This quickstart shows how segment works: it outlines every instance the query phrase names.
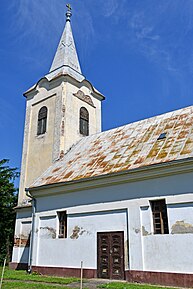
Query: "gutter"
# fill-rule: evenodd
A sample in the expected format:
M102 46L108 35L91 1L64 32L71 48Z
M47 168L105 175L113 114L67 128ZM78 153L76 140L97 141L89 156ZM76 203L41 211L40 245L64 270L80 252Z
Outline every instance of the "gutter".
M35 222L36 206L36 199L27 191L26 190L26 195L32 199L32 227L31 232L30 245L29 250L28 263L28 267L27 271L30 275L32 273L32 269L33 253L34 237L35 226Z

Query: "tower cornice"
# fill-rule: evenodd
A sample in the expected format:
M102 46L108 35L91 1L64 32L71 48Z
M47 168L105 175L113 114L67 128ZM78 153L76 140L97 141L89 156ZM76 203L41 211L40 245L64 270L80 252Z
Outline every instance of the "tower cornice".
M38 89L39 84L44 80L51 84L53 81L61 79L63 82L66 77L67 79L66 81L74 82L78 84L84 84L87 86L89 86L94 97L100 100L105 100L105 96L101 93L94 87L90 81L84 78L80 81L70 75L66 73L67 74L59 74L54 77L50 79L46 76L41 78L38 82L25 92L23 94L26 98L30 95L32 94L30 93L35 93Z

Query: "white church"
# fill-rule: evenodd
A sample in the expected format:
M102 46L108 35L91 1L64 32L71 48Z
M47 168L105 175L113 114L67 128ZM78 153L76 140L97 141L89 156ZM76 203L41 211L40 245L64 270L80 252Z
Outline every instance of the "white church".
M31 271L62 276L80 276L80 265L82 260L85 278L123 279L133 282L139 282L186 287L193 287L193 106L184 108L107 131L101 132L101 103L105 98L82 74L71 28L71 10L69 6L66 15L66 24L49 72L24 94L26 98L26 114L20 185L12 260L10 267L14 269L27 268Z

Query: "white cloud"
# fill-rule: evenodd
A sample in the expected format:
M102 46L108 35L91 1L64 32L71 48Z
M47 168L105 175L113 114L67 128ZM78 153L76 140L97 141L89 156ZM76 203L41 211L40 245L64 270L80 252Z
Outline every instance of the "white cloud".
M109 17L113 15L116 11L117 13L117 11L119 7L119 2L121 1L115 0L110 0L108 1L103 1L102 7L103 9L102 8L105 17Z
M100 0L94 1L86 0L82 1L72 0L73 14L73 28L76 32L76 38L80 46L79 49L83 63L87 56L98 41L104 40L100 38L100 33L98 30L99 22L108 21L109 25L108 32L108 38L117 36L110 34L116 34L117 24L121 22L121 33L117 37L129 45L130 49L136 50L152 61L158 63L167 70L174 72L183 69L193 70L189 60L193 58L193 41L188 41L189 47L187 48L184 43L188 40L189 34L193 35L193 0L188 0L184 1L178 0L164 0L160 1L148 0L120 0ZM30 44L29 49L36 49L42 45L42 53L48 52L55 47L63 27L65 20L65 4L63 0L15 0L8 2L9 8L14 12L14 16L11 21L12 29L15 33L15 39L12 41L19 41L25 43L27 39Z
M191 56L193 52L193 42L189 40L188 46L192 48L188 52L185 44L187 40L187 36L190 32L193 33L193 0L188 0L184 1L178 0L165 0L157 2L158 1L145 0L147 1L137 1L131 5L127 18L128 24L128 44L134 47L151 61L158 63L162 67L172 72L180 72L189 62L189 57L192 58Z

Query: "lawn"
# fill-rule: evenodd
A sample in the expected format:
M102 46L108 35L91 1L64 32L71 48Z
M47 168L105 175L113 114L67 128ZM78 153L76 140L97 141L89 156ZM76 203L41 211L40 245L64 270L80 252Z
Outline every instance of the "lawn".
M98 288L115 289L175 289L173 288L169 287L165 287L161 286L163 287L153 285L149 285L145 284L144 285L138 284L133 284L121 282L111 282L111 283L98 286Z
M25 271L16 271L6 268L5 271L4 275L4 279L2 287L2 289L37 289L35 288L42 289L57 289L62 288L67 289L66 285L74 282L78 282L81 280L77 278L66 278L58 277L46 276L34 274L29 274ZM2 269L1 267L0 270L0 274L1 276ZM63 285L65 286L60 286Z
M63 285L69 284L73 282L78 282L79 280L78 278L74 278L70 277L71 278L56 277L39 275L33 274L29 274L25 271L16 271L6 268L5 270L4 279L11 280L19 280L24 281L22 280L28 281L41 282L52 283L61 284L65 284Z
M35 288L42 289L69 289L68 284L71 284L71 289L79 288L80 280L81 279L75 278L53 277L34 274L29 274L24 271L16 271L6 268L5 271L3 284L2 289L37 289ZM172 289L172 288L156 286L146 285L135 284L131 284L124 282L111 282L102 285L98 285L97 289L98 288L115 289L164 289L162 288L168 289ZM86 289L89 289L92 280L84 280ZM0 276L2 270L0 267Z
M38 289L69 289L69 287L58 285L38 283L30 283L24 282L18 281L20 282L12 281L14 282L7 281L3 281L2 289ZM71 289L73 289L72 287Z

